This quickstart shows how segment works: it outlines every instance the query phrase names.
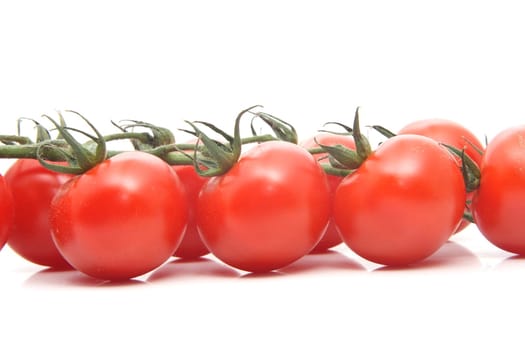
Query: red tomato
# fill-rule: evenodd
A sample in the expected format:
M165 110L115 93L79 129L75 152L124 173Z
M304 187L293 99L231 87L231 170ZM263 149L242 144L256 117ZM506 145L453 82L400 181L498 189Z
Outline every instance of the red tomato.
M175 251L174 256L175 256L187 259L194 259L205 255L209 253L208 249L201 240L197 227L196 210L196 205L200 190L207 181L208 179L197 174L193 166L173 166L182 183L186 193L189 212L188 223L184 236L177 250Z
M308 139L300 144L305 148L314 148L321 144L329 146L333 146L339 144L351 149L355 149L355 144L353 138L350 136L339 135L327 133L320 133L316 136ZM341 243L342 240L334 222L333 218L330 218L329 224L319 243L313 248L312 253L316 253L325 251ZM333 203L336 190L343 178L338 176L328 175L327 177L330 189L331 203ZM326 157L326 153L314 154L315 159L322 163L326 164L330 162Z
M329 191L325 173L310 154L303 148L297 145L281 141L270 141L258 145L248 150L234 166L224 175L212 178L205 184L200 194L197 209L199 230L206 245L215 256L227 264L242 270L254 272L263 272L281 268L309 253L318 242L328 223L330 211L330 203Z
M448 119L427 119L414 122L407 125L400 130L398 134L415 134L429 137L440 143L446 144L465 151L465 154L471 158L480 167L482 156L479 152L484 150L484 147L476 136L470 131L459 123L449 120ZM468 220L462 219L455 233L462 231L470 223ZM471 202L474 192L467 193L467 203ZM466 208L470 208L469 203Z
M5 244L7 240L10 227L13 221L13 203L11 194L7 187L4 177L0 175L0 251Z
M336 193L334 208L334 218L344 241L355 253L373 262L385 265L404 265L419 262L437 251L453 232L462 216L465 202L465 186L458 163L450 153L436 142L426 137L415 135L400 135L387 140L376 151L372 153L356 171L343 179Z
M181 240L187 221L187 209L185 196L181 182L171 167L160 159L150 154L136 151L120 154L103 162L82 175L74 178L62 186L52 202L50 218L53 238L59 250L67 261L78 270L96 278L108 280L119 280L131 278L147 273L164 263L174 252Z
M9 168L5 175L7 185L13 196L14 212L14 221L9 234L8 245L17 253L27 260L40 265L58 268L70 267L69 265L59 252L52 239L49 221L49 214L51 201L61 186L73 176L50 171L44 167L36 159L19 159Z
M474 220L482 234L491 242L501 249L517 254L525 255L525 225L523 219L525 211L525 125L505 130L498 134L487 146L480 169L481 173L480 184L474 196L472 206Z

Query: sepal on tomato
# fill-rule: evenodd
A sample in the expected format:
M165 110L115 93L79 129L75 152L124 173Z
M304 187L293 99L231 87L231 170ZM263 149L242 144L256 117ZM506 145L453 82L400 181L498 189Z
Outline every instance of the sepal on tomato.
M355 141L356 149L353 150L342 145L331 146L320 144L319 145L323 152L325 152L329 154L330 165L334 168L339 169L347 169L351 170L356 169L363 163L372 152L370 144L367 138L360 132L359 113L359 106L356 110L352 128L347 127L339 123L329 123L343 126L346 131L350 130ZM318 152L315 149L314 152Z
M342 123L338 122L328 122L323 125L323 127L324 127L328 125L336 125L344 129L346 131L342 132L338 132L321 129L317 131L319 132L326 132L331 134L347 136L352 136L353 134L353 129L350 127Z
M106 143L104 138L91 122L79 113L74 111L66 111L76 115L82 119L93 131L95 136L81 130L65 126L63 122L59 122L47 115L42 116L49 120L55 127L61 136L68 145L70 150L61 149L53 143L45 142L38 146L36 157L42 165L50 170L72 174L81 174L92 168L106 159L107 155ZM68 166L51 163L44 155L47 148L59 152L68 163ZM71 131L79 133L89 138L97 146L92 150L80 143L71 133ZM59 111L59 115L62 121L63 119L62 115Z
M212 124L200 121L185 121L194 130L183 130L197 137L198 141L194 149L193 158L195 169L199 175L207 177L218 176L228 172L239 159L241 154L242 145L248 143L278 140L297 143L297 134L294 127L290 124L278 118L263 112L253 112L253 109L263 106L256 105L241 111L236 117L233 136L225 132ZM240 127L241 119L246 113L250 113L254 115L251 125L253 136L248 138L241 138ZM274 135L258 135L253 126L253 120L259 118L272 129ZM213 139L200 129L200 125L204 126L223 137L226 142L221 142Z
M335 168L342 169L355 169L359 167L363 161L356 151L342 145L337 145L333 146L325 145L318 143L319 147L325 152L329 154L329 161L331 166Z
M465 183L466 191L471 192L475 191L479 187L480 181L481 173L479 168L475 161L465 153L465 151L449 145L441 143L441 145L448 149L451 153L457 156L461 159L461 169Z
M175 138L172 132L166 128L157 126L147 122L132 120L125 120L121 122L129 122L129 124L122 124L118 125L114 123L117 127L129 136L124 138L130 138L135 150L147 151L162 146L171 145L175 143ZM145 128L151 132L151 133L134 134L129 131L139 127ZM135 137L136 135L140 137Z
M397 136L397 134L382 126L378 125L372 125L371 128L387 138L391 138L395 136Z
M271 128L277 139L284 141L289 142L296 144L298 143L298 136L295 128L289 123L281 119L267 113L261 111L252 113L250 109L250 113L254 114L254 118L252 118L251 129L253 136L258 136L253 123L255 120L259 119Z

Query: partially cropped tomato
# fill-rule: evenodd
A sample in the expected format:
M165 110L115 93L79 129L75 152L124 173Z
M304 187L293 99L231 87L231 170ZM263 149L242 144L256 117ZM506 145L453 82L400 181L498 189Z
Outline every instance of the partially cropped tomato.
M13 221L13 203L12 198L10 192L7 187L4 177L0 175L0 251L5 244L7 240L9 231Z
M78 270L93 277L106 280L119 280L131 278L147 273L164 263L173 253L180 243L187 221L187 209L186 200L182 185L177 175L169 165L157 157L146 153L135 151L120 154L101 163L90 170L63 185L52 202L50 218L53 238L60 252L69 263Z
M182 183L187 197L188 210L189 214L188 219L188 224L181 242L174 255L181 258L190 259L201 257L209 253L208 249L204 244L199 234L197 226L196 209L196 205L200 190L207 181L208 178L200 176L195 170L193 165L182 165L178 166L173 166Z
M419 262L437 251L447 240L454 231L462 216L465 203L465 187L461 171L456 159L445 149L432 139L417 135L400 135L387 140L375 151L371 153L356 171L343 179L336 193L334 207L334 217L344 242L356 253L362 257L376 263L386 265L405 265Z
M330 197L325 173L313 157L303 148L297 145L281 141L271 141L257 145L246 152L236 164L224 175L212 178L205 184L200 194L197 210L198 224L201 235L206 245L215 256L227 264L239 269L252 272L264 272L281 268L297 260L310 252L319 241L328 223L330 212Z
M523 218L525 211L525 125L507 129L499 133L487 146L480 169L480 184L474 196L472 206L474 220L482 234L497 247L516 254L525 255L525 223Z
M339 144L351 149L355 149L355 144L353 138L350 136L340 135L328 133L319 133L318 135L302 142L301 145L306 148L312 148L319 147L318 144L333 146ZM341 243L342 241L333 219L332 217L326 230L318 244L313 248L312 253L316 253L325 251ZM336 190L343 178L335 175L328 175L327 177L330 189L331 201L329 202L333 203ZM330 163L325 153L318 153L313 156L322 164Z
M11 248L22 257L36 264L57 268L69 267L69 265L59 252L52 239L49 221L49 214L51 202L60 187L73 176L50 171L44 167L36 159L19 159L11 166L5 174L6 183L13 197L14 211L15 215L13 224L10 229L8 243Z
M457 122L445 119L436 119L426 119L413 122L403 127L398 133L399 135L406 134L415 134L430 137L438 142L452 146L460 150L464 150L466 155L470 157L478 166L481 164L482 154L484 147L477 137L469 130L465 127ZM455 232L459 232L469 225L469 220L462 219L458 227ZM466 211L470 213L470 203L473 196L473 192L467 193L467 202Z

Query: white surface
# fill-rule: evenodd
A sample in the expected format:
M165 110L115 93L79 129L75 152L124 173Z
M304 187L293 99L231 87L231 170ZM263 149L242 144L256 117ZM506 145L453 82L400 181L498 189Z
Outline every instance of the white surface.
M331 253L304 257L281 272L256 277L230 269L209 256L199 262L182 262L174 260L136 281L123 284L102 284L73 271L60 272L41 269L22 260L7 249L0 254L0 270L4 303L0 323L4 339L14 340L17 348L26 348L43 344L53 345L57 348L125 348L130 346L144 348L153 344L189 348L347 348L355 345L361 348L459 348L474 347L501 348L514 345L520 340L522 329L518 316L525 311L522 300L525 289L522 281L523 259L514 258L487 243L476 230L471 228L455 237L433 256L420 266L403 269L385 269L360 259L344 246L339 246Z
M91 1L80 5L70 1L19 1L0 4L0 134L15 134L17 117L39 118L42 113L53 114L56 109L74 109L91 119L104 133L112 129L108 120L141 119L172 128L184 127L183 120L205 119L229 129L237 112L253 104L264 104L265 110L294 124L304 138L328 121L350 122L356 106L361 105L364 124L380 124L395 130L411 120L442 116L460 121L481 137L492 137L501 129L522 122L525 113L524 92L525 71L522 35L525 31L522 6L516 1L390 1L233 1L227 0L169 4L161 1ZM491 246L472 227L421 268L371 272L377 267L362 261L340 246L333 255L308 257L278 275L242 279L220 264L167 264L144 283L102 287L75 273L40 272L38 267L21 260L7 248L0 252L1 340L11 348L142 348L156 344L179 348L444 348L475 347L500 348L521 344L524 285L522 259L508 259L509 255Z

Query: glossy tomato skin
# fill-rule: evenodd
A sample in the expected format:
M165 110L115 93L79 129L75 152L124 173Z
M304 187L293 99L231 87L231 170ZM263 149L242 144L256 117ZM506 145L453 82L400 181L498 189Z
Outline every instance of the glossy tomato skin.
M462 125L454 121L445 119L435 118L433 119L425 119L413 122L403 127L398 133L398 135L409 134L414 134L428 137L440 143L451 145L459 149L464 149L466 154L479 165L482 159L482 155L479 151L483 152L484 147L478 138L468 129Z
M356 253L367 260L384 265L406 265L419 262L437 251L453 232L462 216L465 200L465 190L463 178L457 162L450 153L433 140L419 135L400 135L387 140L374 152L365 161L357 170L342 181L336 193L334 208L334 217L344 242Z
M474 220L482 234L494 245L504 250L521 255L525 255L525 225L523 219L525 208L525 125L507 129L499 133L487 146L480 169L481 173L480 184L474 196L472 206Z
M281 268L308 254L318 242L328 223L330 211L329 191L325 173L310 154L303 148L297 145L280 141L271 141L257 145L245 153L238 162L224 175L212 178L206 183L200 194L197 210L199 231L206 245L215 256L227 264L238 269L253 272L265 272Z
M11 194L6 184L4 177L0 175L0 251L7 241L10 228L13 222L14 214L13 206L13 202Z
M465 155L469 156L479 167L481 164L482 154L484 147L478 138L472 132L462 125L454 121L443 119L435 118L433 119L425 119L413 122L403 127L398 133L399 135L408 134L415 134L429 137L440 143L446 144L465 151ZM461 231L471 223L468 220L462 219L456 231L456 233ZM471 203L474 192L467 193L467 203Z
M320 133L315 136L302 142L301 144L305 149L319 147L318 144L333 146L339 144L351 149L355 149L355 145L353 137L328 133ZM336 226L332 216L331 217L326 230L321 239L311 252L312 253L318 253L323 252L342 243L342 240ZM334 200L336 190L343 178L343 177L332 175L327 175L327 179L329 184L331 198L330 203L332 204ZM326 158L326 153L314 154L314 158L322 164L328 164L329 162L328 158Z
M205 255L210 252L203 242L199 234L197 226L196 209L196 205L200 191L205 183L207 182L208 178L198 175L193 166L182 165L173 167L180 179L185 190L187 201L189 214L187 227L185 231L184 236L177 250L175 251L174 256L186 259L194 259Z
M36 159L19 159L5 172L5 179L8 187L13 197L14 220L9 233L8 244L14 251L27 260L36 264L56 268L66 268L70 266L58 251L52 239L49 216L51 201L62 185L73 176L54 172L45 168Z
M69 263L79 271L96 278L106 280L120 280L132 278L147 273L164 263L174 252L181 240L187 221L187 210L186 201L181 182L171 167L158 158L149 154L137 151L122 153L103 162L82 175L74 178L62 186L52 202L50 218L53 238L60 252Z

